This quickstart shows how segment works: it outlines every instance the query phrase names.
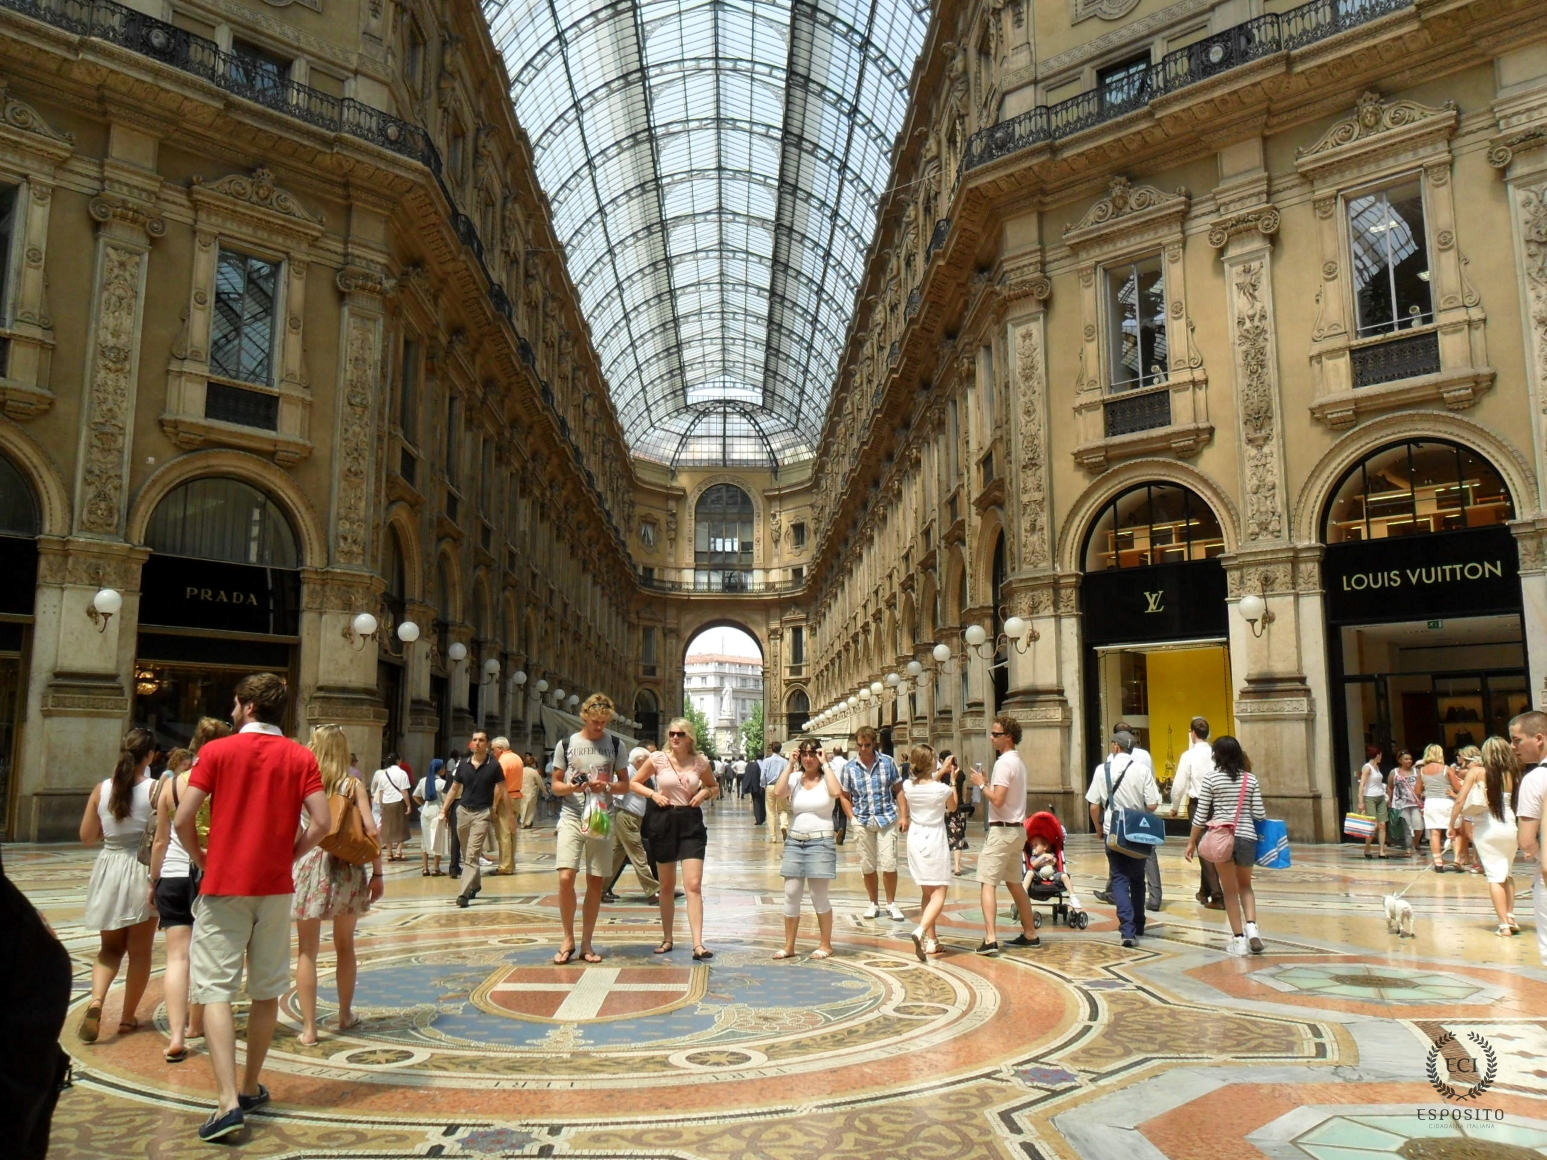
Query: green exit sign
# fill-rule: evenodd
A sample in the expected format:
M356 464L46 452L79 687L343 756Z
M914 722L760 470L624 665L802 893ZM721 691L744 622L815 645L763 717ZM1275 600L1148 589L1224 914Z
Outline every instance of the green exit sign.
M1437 619L1432 619L1427 622L1427 628L1430 630L1441 630L1444 624L1443 620Z

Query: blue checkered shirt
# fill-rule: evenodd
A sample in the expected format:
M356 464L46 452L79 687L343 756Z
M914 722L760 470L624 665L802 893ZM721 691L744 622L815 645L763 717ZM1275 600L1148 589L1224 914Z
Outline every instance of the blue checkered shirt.
M845 765L841 784L851 795L855 816L854 820L860 827L872 822L884 827L898 819L898 808L892 790L902 779L897 767L891 758L884 754L877 754L876 763L867 770L856 757Z

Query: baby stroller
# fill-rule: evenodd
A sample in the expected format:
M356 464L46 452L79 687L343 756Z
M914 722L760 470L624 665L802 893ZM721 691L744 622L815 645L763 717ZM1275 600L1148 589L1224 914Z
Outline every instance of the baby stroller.
M1024 821L1026 840L1023 850L1024 887L1033 903L1050 903L1052 916L1055 923L1061 919L1072 929L1082 930L1088 928L1089 916L1085 911L1072 906L1066 900L1066 890L1061 880L1066 871L1064 854L1065 831L1054 813L1044 811L1033 814ZM1039 838L1046 842L1054 859L1053 876L1050 880L1039 877L1032 867L1033 852L1031 843L1033 838ZM1041 915L1034 912L1035 925L1041 927Z

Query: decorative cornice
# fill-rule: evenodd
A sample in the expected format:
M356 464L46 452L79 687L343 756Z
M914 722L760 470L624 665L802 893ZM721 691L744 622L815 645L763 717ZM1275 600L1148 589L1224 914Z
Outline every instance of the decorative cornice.
M1173 195L1149 185L1133 186L1129 179L1119 175L1112 178L1107 195L1095 202L1079 222L1064 229L1064 241L1073 247L1122 226L1147 224L1172 216L1183 217L1190 207L1190 195L1184 187L1179 187Z
M394 294L398 286L398 281L379 268L356 265L349 265L338 270L335 276L335 284L341 293L360 293L380 298L387 298Z
M72 133L55 131L34 107L11 94L7 83L0 82L0 120L5 126L42 137L51 142L73 147L76 139Z
M293 195L278 186L268 168L258 167L250 177L237 174L230 175L207 185L196 174L191 182L194 191L217 195L291 219L319 233L324 226L324 219L307 211Z
M1050 297L1052 286L1051 280L1043 273L1039 256L1004 262L995 286L995 291L1002 303L1011 303L1028 297L1043 303Z
M1440 107L1427 106L1411 100L1384 101L1378 93L1369 90L1358 99L1354 114L1335 124L1311 147L1297 151L1297 159L1302 160L1314 158L1351 144L1395 130L1416 125L1435 118L1447 118L1454 122L1456 115L1456 103L1450 100Z
M1208 244L1215 249L1223 249L1233 236L1255 231L1269 239L1278 231L1280 224L1280 213L1275 207L1269 205L1222 218L1210 227L1207 237Z

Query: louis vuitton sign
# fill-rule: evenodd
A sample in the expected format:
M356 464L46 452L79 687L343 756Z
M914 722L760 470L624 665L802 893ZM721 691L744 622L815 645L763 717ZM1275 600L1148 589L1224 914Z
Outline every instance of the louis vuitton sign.
M1516 540L1506 527L1487 528L1331 545L1326 550L1323 573L1329 619L1335 623L1415 620L1518 611L1522 607Z
M143 570L140 621L147 625L203 628L236 632L291 636L297 634L300 597L299 574L295 571L152 554Z

